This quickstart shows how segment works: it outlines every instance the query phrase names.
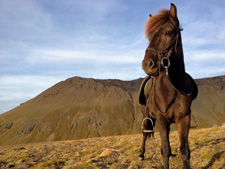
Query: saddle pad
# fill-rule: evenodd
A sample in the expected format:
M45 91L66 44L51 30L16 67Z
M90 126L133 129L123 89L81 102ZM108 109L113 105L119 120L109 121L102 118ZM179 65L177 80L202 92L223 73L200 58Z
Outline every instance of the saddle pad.
M185 76L184 81L180 82L178 80L175 84L175 82L172 82L173 85L175 89L179 91L182 94L186 95L190 95L192 96L192 100L193 100L197 97L198 91L197 85L196 84L193 78L187 73L185 73Z
M192 88L192 100L193 100L197 97L198 93L198 88L193 78L187 73L186 72L186 76L190 79Z

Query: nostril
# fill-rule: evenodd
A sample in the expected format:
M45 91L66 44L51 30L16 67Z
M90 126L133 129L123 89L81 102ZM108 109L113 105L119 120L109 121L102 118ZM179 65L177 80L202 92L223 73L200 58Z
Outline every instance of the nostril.
M153 60L149 60L149 66L150 68L154 68L155 63L154 62Z

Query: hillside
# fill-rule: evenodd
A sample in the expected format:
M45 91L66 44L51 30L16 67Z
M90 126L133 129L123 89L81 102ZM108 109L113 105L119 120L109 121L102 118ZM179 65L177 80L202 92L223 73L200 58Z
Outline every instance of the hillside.
M0 115L0 145L8 145L26 143L78 139L105 136L119 135L141 133L141 122L142 116L140 106L138 103L138 92L142 79L130 81L112 80L99 80L76 77L74 77L58 83L34 98L24 103L12 110ZM219 126L225 123L225 106L224 102L225 98L225 76L196 80L199 88L199 97L193 102L192 111L196 118L199 124L199 128L205 127L209 127L217 125Z
M199 94L197 98L193 103L192 107L193 113L195 116L199 124L199 127L204 127L219 126L225 123L225 76L218 76L218 77L202 79L197 79L196 82L198 86L199 92Z
M123 89L122 87L118 86L123 81L107 80L101 80L87 79L78 77L74 77L59 83L48 89L36 97L10 111L0 115L0 144L13 144L44 141L77 139L102 136L117 135L135 133L141 130L136 130L135 124L139 114L138 106L136 102L137 92L133 93Z
M146 157L144 161L140 161L138 157L142 136L141 134L132 135L114 136L79 140L69 141L64 141L40 143L12 146L0 147L0 168L52 168L63 169L72 168L77 169L102 168L106 169L108 168L112 169L137 168L161 168L163 164L163 160L160 151L160 141L159 134L157 131L155 135L155 140L148 140L146 146ZM218 127L194 130L190 130L189 141L191 156L191 168L198 169L206 169L210 168L221 169L225 168L225 126L221 127ZM182 161L179 152L179 147L177 132L173 131L170 135L170 139L173 156L170 159L170 168L175 169L182 168Z

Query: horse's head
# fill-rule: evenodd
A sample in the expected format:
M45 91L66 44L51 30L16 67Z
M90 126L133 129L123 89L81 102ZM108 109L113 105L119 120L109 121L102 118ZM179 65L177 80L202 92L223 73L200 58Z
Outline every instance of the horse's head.
M151 76L157 76L162 68L168 68L170 65L170 60L169 60L173 52L177 52L176 51L178 40L180 33L179 22L177 16L177 10L175 5L171 3L171 7L170 10L164 10L166 9L161 10L159 14L152 16L150 14L150 17L146 24L145 33L150 42L148 47L146 50L144 59L142 62L142 67L146 74L150 75Z

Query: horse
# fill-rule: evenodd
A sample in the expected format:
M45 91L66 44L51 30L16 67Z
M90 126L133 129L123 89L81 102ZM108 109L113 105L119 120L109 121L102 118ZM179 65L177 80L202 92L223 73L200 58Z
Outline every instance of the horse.
M176 123L179 138L180 146L179 148L183 163L184 168L190 168L190 151L188 141L188 136L190 127L191 115L191 105L193 100L197 97L198 91L197 85L191 76L185 72L184 58L183 54L181 34L182 30L177 15L177 9L175 5L171 3L170 10L165 9L161 9L158 14L152 16L151 14L145 26L145 34L149 41L149 44L145 52L144 58L142 62L142 67L144 71L148 76L144 79L139 90L139 101L143 115L143 138L139 158L144 159L145 147L146 139L154 134L155 123L157 122L161 140L161 152L163 159L165 169L169 169L169 157L172 155L169 140L170 126L172 123Z

